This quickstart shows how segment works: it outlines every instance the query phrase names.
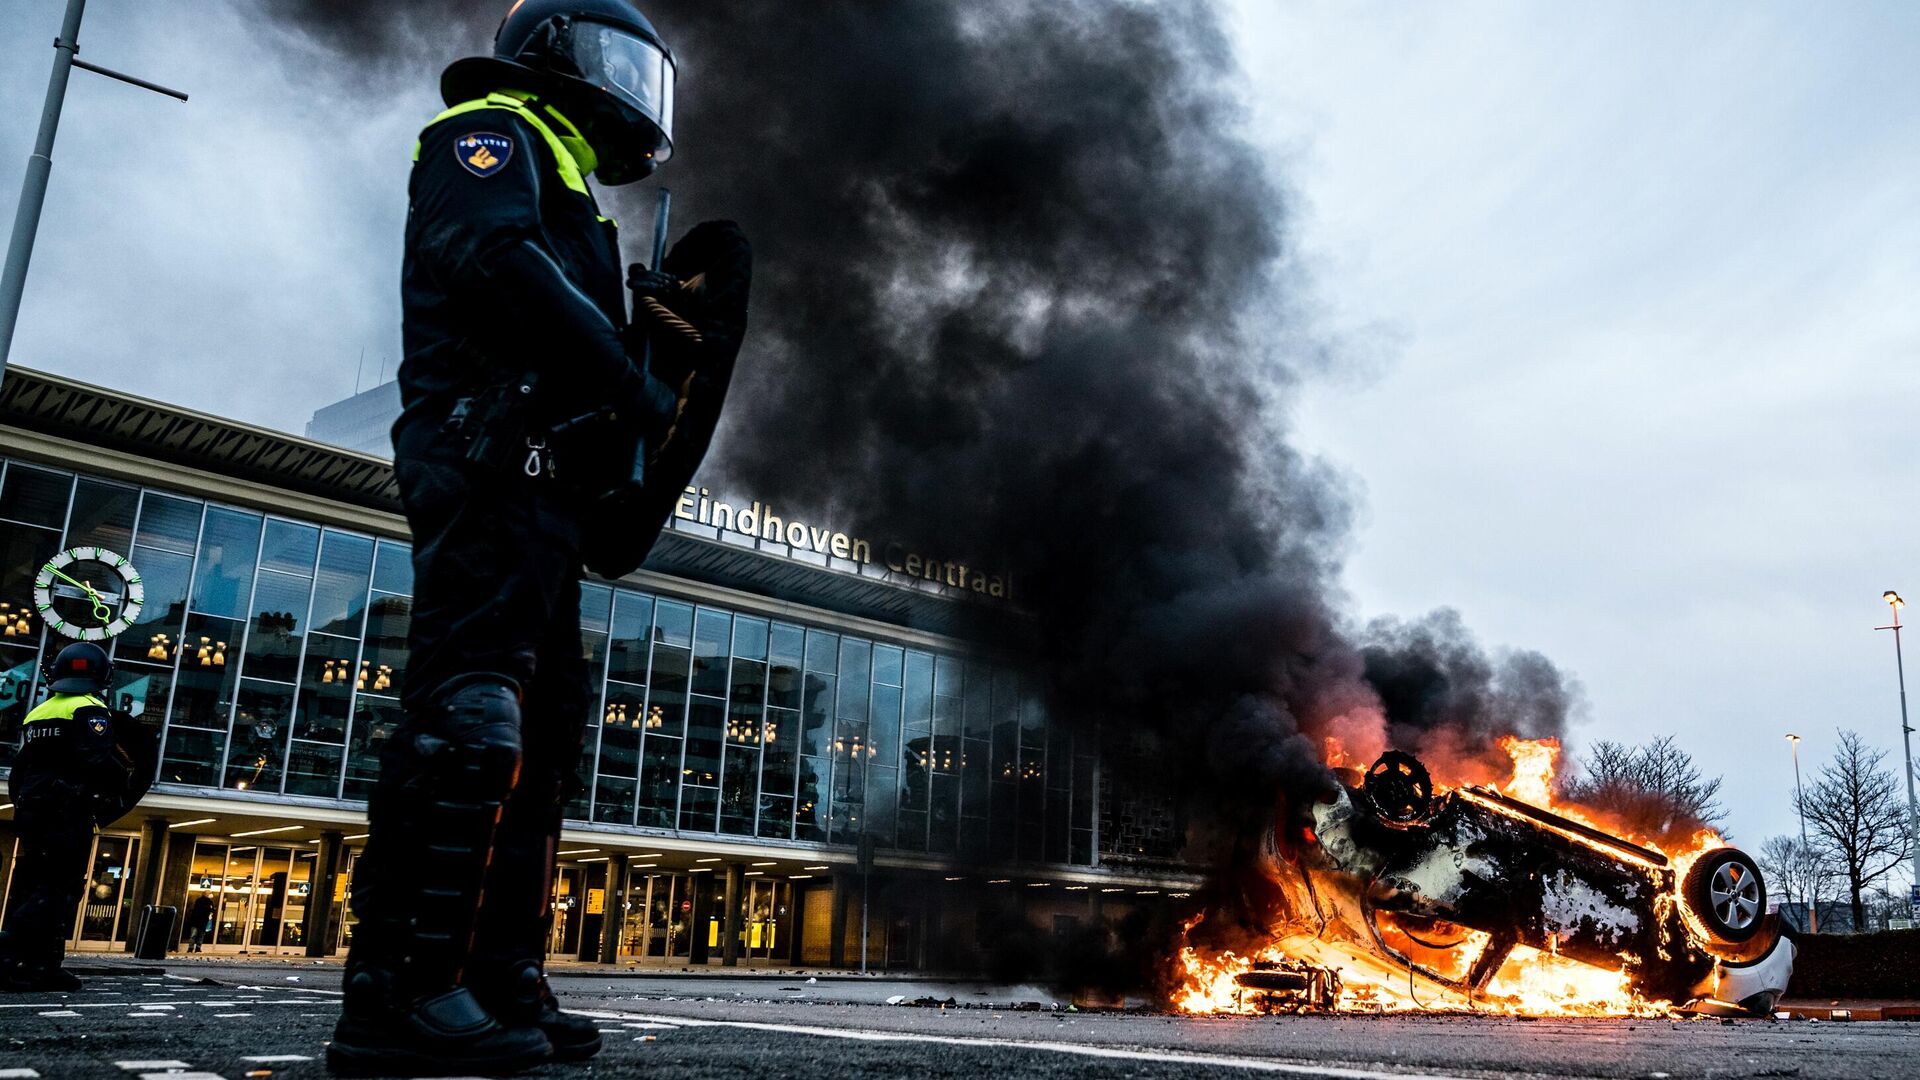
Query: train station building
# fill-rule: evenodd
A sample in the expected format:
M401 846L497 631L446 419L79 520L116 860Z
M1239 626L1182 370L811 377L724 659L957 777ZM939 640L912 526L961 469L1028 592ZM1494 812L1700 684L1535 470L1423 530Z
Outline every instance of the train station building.
M690 487L646 566L625 579L584 584L583 633L597 689L556 879L552 956L657 965L859 966L929 970L965 970L1006 940L1057 934L1182 895L1199 881L1181 859L1183 824L1134 751L1094 742L1050 721L1028 674L975 628L984 604L1017 621L1018 583L906 539L855 536L784 512L781 493L728 494ZM97 835L88 893L74 915L73 949L125 950L148 905L177 909L172 950L323 956L343 951L354 930L345 899L366 832L365 807L380 749L399 721L412 588L408 538L387 459L14 366L0 383L0 765L11 758L45 658L65 642L36 607L34 576L58 552L97 546L130 559L144 586L144 606L114 642L114 704L153 724L163 747L156 786L139 808ZM10 880L15 846L9 806L0 808L0 891Z

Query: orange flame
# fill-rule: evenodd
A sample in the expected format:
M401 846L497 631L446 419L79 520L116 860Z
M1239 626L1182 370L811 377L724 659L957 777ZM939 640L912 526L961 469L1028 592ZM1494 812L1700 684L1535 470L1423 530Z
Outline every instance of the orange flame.
M1385 1012L1444 1009L1540 1016L1654 1016L1673 1008L1671 1003L1644 1000L1633 992L1627 971L1604 969L1524 946L1515 948L1480 996L1470 999L1458 991L1409 974L1405 967L1383 957L1368 941L1324 938L1314 926L1284 925L1276 928L1268 946L1252 957L1229 952L1208 956L1189 945L1179 955L1181 982L1171 1002L1176 1011L1195 1014L1259 1012L1269 1004L1260 993L1245 991L1234 981L1261 961L1296 960L1338 971L1342 985L1337 1008L1342 1011ZM1556 738L1529 740L1507 735L1497 742L1512 764L1508 776L1492 785L1498 792L1665 854L1680 881L1697 857L1723 843L1713 830L1702 830L1681 844L1664 844L1624 831L1604 815L1555 799L1554 791L1562 748ZM1433 780L1440 793L1484 780L1485 766L1462 758ZM1359 767L1365 764L1334 734L1322 739L1323 756L1328 767ZM1458 948L1477 950L1487 935L1473 931ZM1569 832L1561 834L1590 845L1591 839ZM1190 931L1201 921L1197 917L1186 927Z

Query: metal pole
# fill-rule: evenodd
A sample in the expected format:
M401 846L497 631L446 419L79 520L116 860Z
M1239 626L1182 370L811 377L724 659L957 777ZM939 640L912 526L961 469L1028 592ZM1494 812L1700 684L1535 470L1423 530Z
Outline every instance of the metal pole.
M77 42L85 0L68 0L60 35L54 42L56 54L34 148L29 160L0 281L0 379L3 379L23 294L27 270L50 177L52 151Z
M1809 933L1818 933L1817 900L1817 889L1810 872L1812 868L1811 852L1807 837L1804 807L1804 796L1798 759L1798 736L1790 735L1796 787L1796 806L1799 816L1802 845L1800 854L1803 864L1802 869L1809 872L1807 895Z
M1908 718L1907 698L1904 687L1904 668L1900 636L1899 607L1895 605L1893 629L1896 646L1896 660L1899 683L1904 757L1909 806L1909 852L1913 886L1920 889L1920 802L1916 798L1911 746L1912 727Z

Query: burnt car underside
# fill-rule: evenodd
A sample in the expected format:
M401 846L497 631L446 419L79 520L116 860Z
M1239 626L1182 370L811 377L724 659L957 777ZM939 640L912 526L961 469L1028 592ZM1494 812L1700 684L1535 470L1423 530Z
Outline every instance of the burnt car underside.
M1746 858L1732 848L1709 853L1683 881L1666 855L1486 788L1464 788L1437 795L1424 767L1409 755L1390 752L1363 775L1347 770L1342 786L1275 831L1282 873L1295 872L1319 927L1316 937L1362 948L1470 1001L1482 997L1518 946L1626 975L1634 991L1648 1001L1690 1002L1738 992L1731 1000L1748 1013L1770 1010L1791 967L1792 945L1780 943L1777 919L1764 915L1764 885ZM1727 974L1763 961L1767 971L1729 980Z

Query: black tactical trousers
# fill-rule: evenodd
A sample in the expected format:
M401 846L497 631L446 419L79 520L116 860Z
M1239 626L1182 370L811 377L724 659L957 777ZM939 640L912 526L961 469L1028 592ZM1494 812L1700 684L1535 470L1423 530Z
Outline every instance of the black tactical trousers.
M15 802L14 819L19 842L5 924L7 954L22 963L59 967L86 884L94 821L91 803L82 787L76 781L44 774L25 764L17 765L9 781L10 798Z
M483 881L464 981L477 989L517 959L541 960L550 923L551 885L563 806L577 767L587 718L588 674L580 630L580 528L570 506L545 478L477 476L465 462L440 452L411 453L403 437L394 468L414 538L414 597L403 699L407 718L383 749L379 785L370 808L370 842L356 877L352 905L370 934L355 934L355 960L379 964L381 951L406 949L405 940L389 941L377 928L405 924L415 905L470 902L474 885ZM476 875L473 881L410 881L429 860L415 858L426 818L420 800L397 794L428 779L417 747L433 740L446 690L486 678L510 680L520 691L521 758L517 776L502 801L489 852L453 871L438 863L438 873Z

